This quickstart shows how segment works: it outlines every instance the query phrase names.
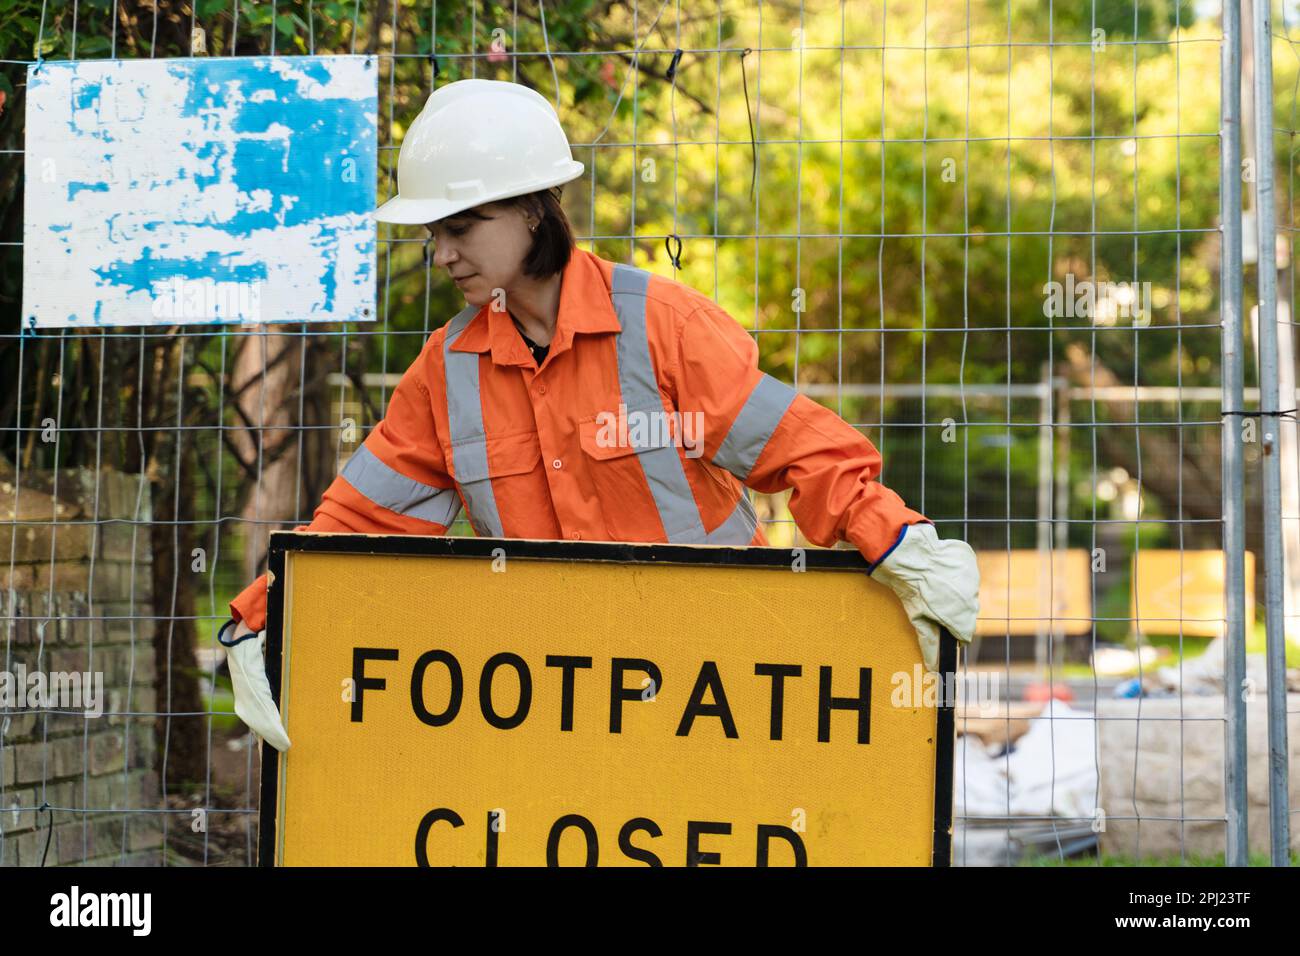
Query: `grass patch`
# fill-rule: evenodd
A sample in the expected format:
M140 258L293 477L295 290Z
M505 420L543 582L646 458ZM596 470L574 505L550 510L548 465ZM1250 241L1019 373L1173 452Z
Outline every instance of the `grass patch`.
M219 676L215 691L206 697L206 704L211 716L212 725L215 731L230 732L239 731L244 726L241 720L234 713L235 698L228 678Z
M1062 860L1055 856L1044 854L1025 857L1018 865L1032 867L1183 867L1225 867L1226 854L1222 852L1215 854L1204 854L1188 853L1185 858L1177 854L1162 856L1145 856L1141 858L1123 855L1111 855L1074 857ZM1266 852L1249 853L1248 866L1268 867L1272 865L1270 855ZM1300 865L1300 854L1292 853L1291 866Z

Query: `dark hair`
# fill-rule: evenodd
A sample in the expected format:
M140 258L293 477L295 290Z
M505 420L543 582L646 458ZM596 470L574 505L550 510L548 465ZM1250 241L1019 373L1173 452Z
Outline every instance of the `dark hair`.
M555 186L548 189L500 200L487 204L507 208L518 208L538 218L539 224L534 233L532 245L523 262L523 273L534 278L545 278L562 271L567 266L576 243L571 225L560 203L563 187ZM475 209L470 209L447 218L465 217L483 220L491 218L480 213Z

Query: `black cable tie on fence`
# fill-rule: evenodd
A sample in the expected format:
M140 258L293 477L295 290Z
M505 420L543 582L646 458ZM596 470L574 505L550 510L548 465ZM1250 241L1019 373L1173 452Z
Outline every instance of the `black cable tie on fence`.
M665 250L675 269L680 270L681 266L682 243L681 238L674 234L665 237ZM671 244L674 240L676 243L676 253L674 254Z
M424 240L422 251L423 262L426 268L428 267L430 261L429 258L429 246L432 241L432 238Z
M747 74L745 70L744 58L752 52L752 48L746 48L741 51L741 69L751 141L751 182L750 199L753 200L756 180L756 144L747 86Z
M44 60L42 55L38 53L37 58L34 65L33 74L34 75L39 73L43 64Z
M1268 411L1222 410L1221 415L1238 415L1248 417L1275 416L1283 417L1293 415L1300 411L1300 408L1294 408L1287 410L1280 410Z
M432 66L432 77L435 82L440 74L440 69L436 53L431 52L429 55L429 59Z
M42 805L37 809L37 813L45 812L49 813L49 819L47 823L47 835L44 850L42 856L41 867L45 866L52 835L52 829L53 813L48 802L43 801Z
M683 53L682 48L676 48L669 66L665 74L665 78L670 81L674 80L678 65Z

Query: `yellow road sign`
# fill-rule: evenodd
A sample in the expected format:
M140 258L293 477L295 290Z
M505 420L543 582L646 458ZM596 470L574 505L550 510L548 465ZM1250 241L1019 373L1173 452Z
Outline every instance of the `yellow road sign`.
M1130 602L1134 629L1140 633L1152 634L1215 637L1222 634L1226 616L1225 601L1225 568L1224 551L1218 550L1142 549L1133 554ZM1254 590L1255 568L1253 552L1246 551L1245 556L1245 627L1248 634L1254 625Z
M952 693L921 697L920 651L910 624L892 592L870 580L856 551L276 533L272 537L267 667L293 746L284 755L264 746L260 856L264 865L931 865L947 865L950 855L953 725ZM956 642L945 633L940 657L945 672L956 669Z

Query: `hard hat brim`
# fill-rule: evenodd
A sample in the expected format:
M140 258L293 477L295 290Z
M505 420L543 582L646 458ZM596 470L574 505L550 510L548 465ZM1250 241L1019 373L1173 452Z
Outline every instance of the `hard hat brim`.
M572 181L583 174L585 167L581 162L572 161L571 165L563 174L528 184L524 187L504 190L471 199L458 200L438 199L410 199L399 195L387 201L377 208L374 214L377 222L405 225L422 225L448 217L457 213L483 204L543 190Z

